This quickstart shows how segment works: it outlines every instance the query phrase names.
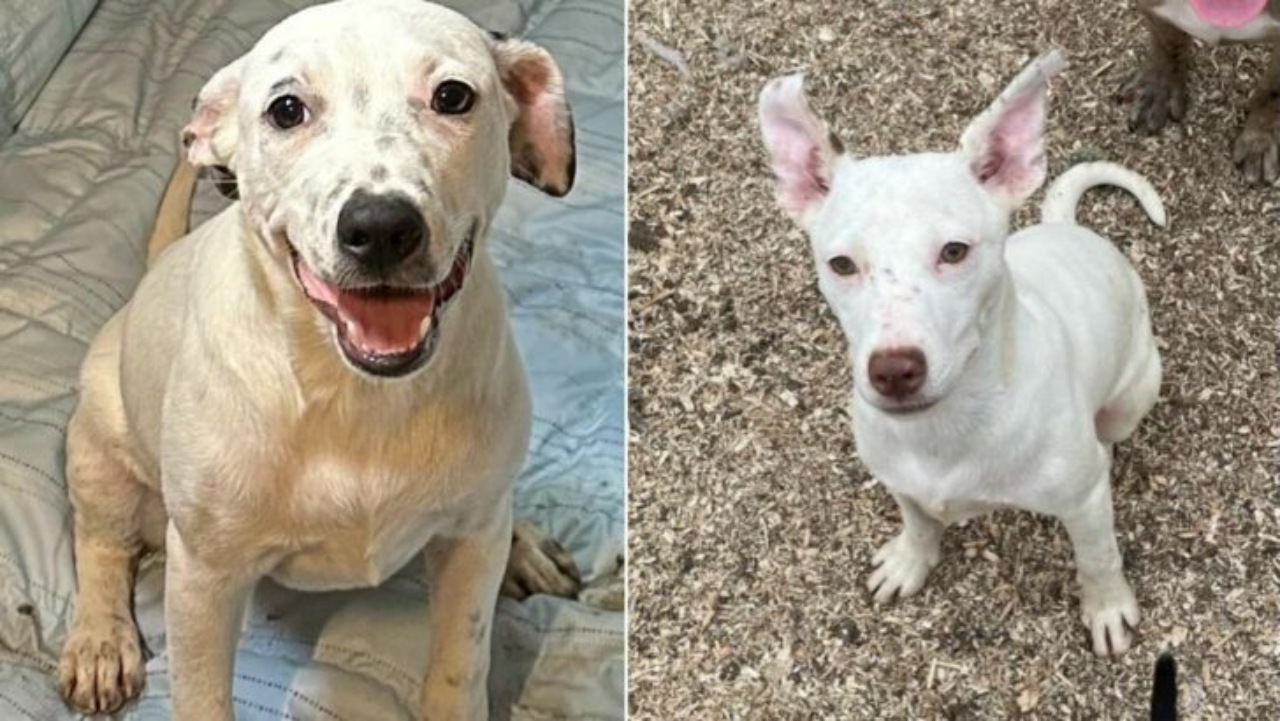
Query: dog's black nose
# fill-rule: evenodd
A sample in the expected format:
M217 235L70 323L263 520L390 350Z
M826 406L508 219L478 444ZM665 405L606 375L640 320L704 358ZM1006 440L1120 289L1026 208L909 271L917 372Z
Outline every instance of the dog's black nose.
M920 349L913 347L874 351L869 359L868 372L872 386L884 396L895 399L904 399L916 393L924 384L927 374L926 358Z
M409 256L427 240L429 232L424 219L416 207L404 196L393 194L375 195L357 189L343 206L338 218L336 234L341 251L372 270L389 270Z

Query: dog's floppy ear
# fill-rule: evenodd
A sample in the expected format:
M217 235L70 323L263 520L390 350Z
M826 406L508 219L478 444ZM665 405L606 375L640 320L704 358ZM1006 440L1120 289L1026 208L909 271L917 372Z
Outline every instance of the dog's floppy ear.
M829 193L835 161L844 151L842 143L812 112L805 96L802 75L797 74L773 79L762 90L759 100L759 124L777 182L777 202L793 219L800 221L813 206Z
M550 53L538 46L521 40L494 38L493 53L504 86L517 106L517 114L509 130L509 143L512 175L557 198L567 194L573 186L576 166L573 123L561 73Z
M182 131L182 142L185 147L188 161L197 167L218 166L234 173L235 163L235 150L238 139L238 130L234 111L238 99L245 58L241 57L214 74L197 95L192 118Z
M1015 208L1040 187L1047 174L1043 145L1046 97L1048 80L1064 68L1066 63L1061 51L1054 49L1042 55L1022 70L991 105L968 126L961 139L961 151L977 181L1010 209Z

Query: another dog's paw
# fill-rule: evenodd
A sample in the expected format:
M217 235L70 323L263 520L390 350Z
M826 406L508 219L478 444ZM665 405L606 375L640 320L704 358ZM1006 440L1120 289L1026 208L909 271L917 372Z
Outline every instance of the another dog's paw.
M1187 104L1186 80L1182 74L1167 68L1147 67L1135 75L1121 91L1121 97L1134 104L1129 121L1130 130L1150 135L1160 132L1169 121L1181 121L1185 115Z
M1250 183L1270 185L1280 179L1280 119L1251 116L1234 144L1233 159ZM1265 114L1256 110L1254 116L1260 116Z
M874 569L867 583L867 587L872 593L877 604L891 601L894 597L905 598L917 592L922 588L929 573L940 560L940 550L937 546L925 547L918 543L913 543L903 532L881 547L873 558Z
M527 522L518 521L514 524L512 545L501 591L503 595L519 600L534 594L547 594L575 599L582 584L581 576L572 557L557 541Z
M131 619L114 616L78 618L65 644L58 667L58 681L60 693L76 709L85 714L107 714L116 712L141 691L145 678L145 671L137 630Z
M1094 653L1099 656L1120 656L1131 647L1133 639L1132 629L1136 629L1140 619L1140 615L1136 600L1128 584L1122 580L1119 585L1105 591L1084 591L1082 598L1082 619L1090 633Z

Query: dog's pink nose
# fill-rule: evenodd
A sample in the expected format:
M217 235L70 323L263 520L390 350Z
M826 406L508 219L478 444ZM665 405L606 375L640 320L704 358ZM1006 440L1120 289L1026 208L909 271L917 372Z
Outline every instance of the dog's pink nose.
M927 366L926 359L922 351L913 347L875 351L869 359L868 370L871 384L881 394L892 399L904 399L917 392L924 384L927 374Z

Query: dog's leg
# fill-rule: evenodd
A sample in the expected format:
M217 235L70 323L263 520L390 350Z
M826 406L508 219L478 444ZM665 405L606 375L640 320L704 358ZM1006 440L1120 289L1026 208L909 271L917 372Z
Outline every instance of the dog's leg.
M925 513L916 502L906 496L894 494L902 514L903 528L900 534L880 548L873 558L874 569L867 584L877 603L890 602L895 595L904 599L920 590L933 567L939 562L941 551L940 545L945 525Z
M423 721L483 721L488 718L487 684L490 658L490 640L496 603L511 545L512 519L510 498L500 500L500 509L485 527L466 537L436 539L428 547L425 556L430 587L430 610L431 650L428 670L423 686L421 700Z
M1134 594L1124 576L1122 560L1115 537L1110 482L1110 463L1104 447L1100 444L1099 451L1105 458L1100 474L1089 495L1079 507L1062 518L1072 541L1082 597L1081 608L1083 622L1089 630L1094 652L1101 656L1122 654L1130 647L1132 640L1131 630L1139 623L1139 612Z
M1280 41L1273 45L1270 66L1251 100L1251 109L1243 130L1235 143L1233 157L1251 183L1270 184L1280 180Z
M216 721L234 721L231 696L235 647L240 633L251 590L257 578L256 568L215 568L192 553L171 522L167 534L165 614L174 718Z
M1147 12L1144 16L1150 37L1150 46L1144 67L1137 73L1121 93L1135 104L1130 119L1130 129L1145 134L1153 134L1162 130L1169 120L1181 121L1185 114L1187 103L1187 78L1189 73L1192 46L1190 37L1173 25Z
M73 622L57 668L60 694L74 707L85 714L113 713L141 691L145 675L139 637L130 606L137 556L141 549L138 512L147 489L132 477L128 469L106 451L91 429L91 414L81 407L68 425L67 456L68 485L74 508L74 538L78 589Z
M549 594L574 599L581 588L582 579L573 559L557 541L529 522L516 519L513 528L510 554L501 590L503 595L519 600L534 594Z

